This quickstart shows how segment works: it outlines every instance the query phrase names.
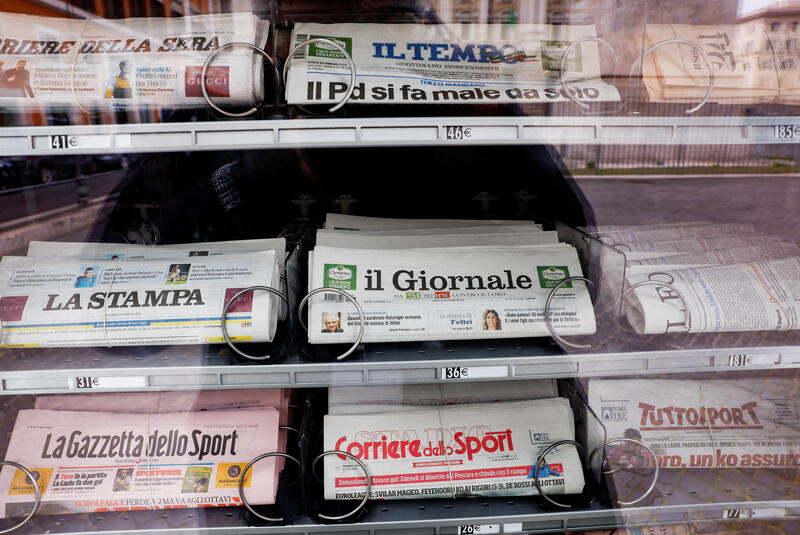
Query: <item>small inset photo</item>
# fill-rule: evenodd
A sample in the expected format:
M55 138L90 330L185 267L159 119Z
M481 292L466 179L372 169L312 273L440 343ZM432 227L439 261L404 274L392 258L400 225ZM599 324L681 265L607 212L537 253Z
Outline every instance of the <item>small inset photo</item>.
M209 256L209 252L207 251L190 251L189 254L190 257L205 256Z
M81 269L81 274L79 274L75 281L74 287L79 288L85 288L92 287L95 285L97 273L99 273L99 268L96 266L86 266Z
M204 466L188 466L182 484L181 493L203 493L208 492L209 483L212 470L212 467Z
M106 259L109 260L122 260L126 258L125 254L116 253L106 254Z
M129 468L122 468L117 470L115 476L113 484L113 492L118 492L129 491L131 488L131 483L133 470Z
M342 316L340 312L322 312L322 333L343 333L342 322Z
M188 276L191 264L170 264L166 278L166 284L184 284L188 281Z
M482 314L482 330L502 330L502 321L500 315L496 310L490 309L486 309Z

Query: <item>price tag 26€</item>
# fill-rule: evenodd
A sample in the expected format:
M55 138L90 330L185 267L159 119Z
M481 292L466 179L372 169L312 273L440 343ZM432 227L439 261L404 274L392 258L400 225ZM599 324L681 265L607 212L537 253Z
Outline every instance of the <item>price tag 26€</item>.
M483 535L500 534L500 525L498 524L478 525L473 524L469 525L459 525L458 535Z

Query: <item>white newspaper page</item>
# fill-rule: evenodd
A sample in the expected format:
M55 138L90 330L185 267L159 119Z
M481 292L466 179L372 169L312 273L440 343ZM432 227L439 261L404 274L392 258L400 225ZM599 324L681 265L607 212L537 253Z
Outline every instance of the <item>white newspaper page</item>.
M592 25L496 24L330 24L296 23L292 35L292 44L298 44L310 38L323 37L338 43L353 58L357 71L357 84L349 102L358 103L450 104L555 102L568 100L559 80L560 62L570 43L579 38L597 36ZM342 99L350 82L350 70L344 55L328 43L311 44L292 59L287 85L287 99L290 104L334 103ZM602 81L597 42L587 41L573 48L567 60L565 77L575 98L582 102L619 101L617 88Z
M432 405L449 405L550 398L557 397L558 390L554 378L502 382L469 382L430 384L384 385L378 386L328 387L328 406L329 412L339 406L365 405L372 406L395 405L421 406ZM390 410L385 407L378 407L384 410Z
M627 274L626 279L630 285L649 280L670 283L680 294L665 286L649 285L638 287L628 294L626 305L627 318L638 334L655 334L673 332L774 331L800 329L800 256L781 259L749 263Z
M19 410L5 460L18 462L39 476L37 480L41 495L39 514L56 514L116 510L159 509L180 507L231 506L241 505L238 493L239 474L248 462L265 451L275 451L277 447L278 410L270 409L254 409L243 411L214 411L149 414L32 410ZM5 465L0 473L0 504L3 517L22 516L31 510L34 497L33 484L22 471ZM249 470L244 485L248 501L254 504L275 503L275 459L266 459Z
M5 256L0 263L0 318L3 322L2 347L39 347L194 344L223 341L220 321L224 303L239 291L250 286L267 284L274 287L278 280L274 250L240 255L124 261L63 258L47 263L38 258ZM262 292L250 292L243 295L230 307L227 322L230 338L240 341L271 341L276 329L277 299Z
M602 233L617 243L624 243L661 240L678 240L690 238L702 238L706 237L755 234L755 230L752 224L746 223L725 223L700 226L676 226L630 230L608 231Z
M537 457L554 441L575 439L571 428L572 412L566 398L546 400L485 404L455 405L390 413L350 415L327 415L324 419L324 444L326 450L341 450L356 456L366 464L371 478L373 499L445 498L461 496L508 496L537 494L533 479ZM573 494L582 492L584 484L581 462L574 446L559 446L537 468L541 485L547 494ZM324 486L326 499L361 499L366 489L366 477L357 464L343 456L327 456L324 461Z
M661 253L693 253L763 244L785 242L784 238L775 235L759 234L751 235L736 235L679 239L653 240L623 242L631 249L631 253L621 248L628 258L641 258L634 254L638 252Z
M541 226L532 221L518 220L475 220L453 219L402 219L386 218L327 213L324 228L332 230L369 231L382 231L412 229L451 229L464 227L484 229L497 226L508 227L523 227L526 231L535 230L542 230Z
M317 247L310 256L310 288L337 288L352 294L363 309L366 324L363 341L373 342L549 336L543 317L545 302L553 287L566 278L582 274L576 251L565 244L549 247L473 250L462 248L446 250L417 249L381 250ZM314 343L344 343L356 340L361 323L353 304L332 292L312 296L309 308L309 342ZM589 294L584 284L567 282L551 302L551 316L554 327L562 334L590 334L595 332L595 318Z
M532 245L553 245L559 243L557 232L551 231L543 232L487 234L449 234L449 229L440 229L441 234L419 235L389 235L378 236L371 234L367 234L342 231L318 230L316 236L316 246L322 246L350 248L391 249L414 248L429 248L463 246L501 246Z
M783 258L791 256L800 256L800 249L797 245L789 243L767 243L767 244L718 250L696 253L678 254L640 259L628 268L638 264L645 266L674 265L690 264L695 265L731 264L745 262Z
M749 376L719 380L627 379L623 380L593 379L589 382L589 403L605 425L608 437L626 437L640 440L653 449L661 468L721 468L800 467L800 416L798 412L797 386L794 381L780 378L754 378ZM653 466L646 451L632 451L629 445L621 443L609 448L607 455L611 463L638 467Z
M217 14L170 18L92 19L79 20L0 13L0 106L20 107L40 105L97 107L110 105L128 107L163 105L174 107L207 107L201 88L201 73L204 62L211 53L232 42L244 42L263 47L266 43L269 23L250 13ZM205 85L210 98L218 105L254 106L264 98L262 58L246 48L220 52L206 71Z

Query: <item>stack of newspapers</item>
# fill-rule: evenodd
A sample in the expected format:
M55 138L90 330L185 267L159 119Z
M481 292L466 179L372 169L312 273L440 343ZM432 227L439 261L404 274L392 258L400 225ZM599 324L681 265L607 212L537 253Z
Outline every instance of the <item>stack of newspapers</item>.
M309 254L309 289L330 288L343 292L318 293L311 297L309 309L309 343L316 344L355 342L363 321L365 342L379 342L548 336L544 315L547 298L556 286L567 278L582 275L577 252L572 246L558 242L557 234L528 221L488 220L450 220L388 219L328 214L324 228L317 232L316 246ZM550 306L550 322L560 334L591 334L595 332L594 313L586 285L579 281L568 281L556 292ZM355 299L363 311L362 317L348 296Z
M589 383L589 404L602 421L609 440L622 437L642 442L650 448L657 459L631 441L611 441L607 450L608 463L615 467L642 468L653 465L656 460L661 468L775 468L800 466L800 420L797 385L793 379L749 376L716 380L656 379L592 379ZM599 425L588 430L598 435L588 440L603 442Z
M0 262L0 318L2 325L0 347L45 347L197 344L224 342L221 325L223 308L239 291L252 286L268 286L282 291L281 278L285 262L285 239L271 239L156 246L92 243L30 242L27 257L4 256ZM226 323L231 341L268 342L275 336L277 321L286 314L286 307L276 295L261 291L250 291L239 296L229 308Z
M578 494L584 487L582 464L574 445L557 446L537 463L539 457L553 442L575 439L574 420L568 400L560 397L554 380L511 381L498 389L496 383L466 383L435 385L417 385L387 388L361 387L329 389L329 414L324 417L324 450L339 450L350 454L362 461L367 468L372 486L370 496L375 499L454 498L465 496L509 496L538 494L533 479L537 470L540 485L546 494ZM361 499L366 491L366 475L356 462L345 456L325 456L324 493L326 499Z
M286 97L289 104L337 103L347 96L352 68L357 70L357 81L348 102L378 104L480 104L562 102L571 98L583 102L619 101L620 97L616 88L602 80L599 45L595 25L498 24L336 24L296 23L292 33L292 44L297 46L311 38L327 39L300 48L289 64ZM563 59L563 79L569 85L566 91L561 85ZM569 46L582 38L583 42Z
M660 102L699 102L706 94L710 83L709 66L697 48L706 52L714 72L714 87L709 101L723 103L771 103L796 104L800 102L800 77L798 73L796 44L798 37L797 22L791 20L772 22L752 20L741 24L705 26L678 24L647 24L645 34L646 48L667 40L680 39L695 43L697 47L684 44L668 44L660 47L644 58L643 73L644 83L651 101Z
M780 236L760 233L751 225L744 223L715 224L707 221L690 222L647 226L610 226L592 227L588 230L623 252L626 258L626 288L635 287L626 293L625 308L630 325L640 334L721 332L726 331L786 331L800 328L800 311L797 282L800 278L800 249Z
M207 107L202 87L216 105L255 106L264 99L264 72L262 58L245 46L219 50L234 42L263 48L267 42L269 23L252 13L238 13L201 15L173 18L83 19L47 17L0 13L0 105L18 107L39 105L76 107L123 106L127 108L157 105L173 107ZM204 62L215 53L202 79Z
M155 393L122 393L37 397L34 409L19 411L4 460L21 464L33 474L41 494L40 514L48 514L198 507L241 506L238 488L244 467L258 455L269 452L286 452L286 431L278 429L289 422L290 389L259 389L253 390L188 391ZM34 506L34 484L21 469L6 465L0 473L0 517L25 516ZM242 486L250 504L274 504L283 462L270 457L255 464L245 475Z

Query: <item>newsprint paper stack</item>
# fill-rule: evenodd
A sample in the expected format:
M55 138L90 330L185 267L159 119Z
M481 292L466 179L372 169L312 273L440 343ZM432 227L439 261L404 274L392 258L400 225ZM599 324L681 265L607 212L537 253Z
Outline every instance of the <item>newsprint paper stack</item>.
M631 325L638 334L722 332L727 331L786 331L800 328L800 302L798 298L798 281L800 277L800 249L780 236L762 233L747 223L715 223L695 221L642 227L604 226L587 229L602 239L620 249L626 257L626 287L646 282L626 295L626 314ZM672 287L653 284L655 282L666 283Z
M205 78L201 81L202 66L210 55L229 43L242 42L263 48L267 41L269 22L251 13L214 14L172 18L80 19L31 16L0 12L0 106L25 107L41 105L67 107L123 106L127 108L160 105L172 107L207 107L202 91L203 81L209 97L218 105L256 106L264 97L264 76L262 57L243 47L219 52L208 67Z
M583 275L576 250L568 244L559 243L557 235L527 221L483 220L411 220L374 218L328 214L324 229L318 231L316 245L309 255L309 289L334 288L353 296L363 309L365 322L364 342L379 342L549 336L544 319L545 302L552 289L565 278ZM311 297L309 311L309 342L314 344L355 342L360 326L360 319L354 305L341 294L324 292ZM560 335L595 333L595 317L589 295L584 282L567 282L556 293L550 308L552 325Z
M794 379L776 378L756 378L748 376L721 380L624 379L592 379L589 383L589 404L604 424L609 439L621 437L642 441L653 450L661 468L775 468L800 466L800 420L797 385ZM653 466L647 453L629 443L619 442L608 450L609 463L631 467ZM602 442L603 438L598 436L588 440ZM598 432L600 427L594 426L589 432Z
M574 99L584 102L618 101L620 97L616 88L602 80L599 48L594 25L497 24L332 24L296 23L291 36L296 46L311 38L324 38L338 44L354 61L358 74L355 88L348 102L378 104L468 104L562 102L569 98L560 81L562 59L566 53L564 78ZM286 93L289 104L337 103L343 99L348 90L351 66L342 51L328 42L322 41L303 47L291 60ZM568 50L570 42L589 38Z
M3 327L0 347L40 347L195 344L222 342L221 316L225 303L241 290L251 286L262 285L280 289L285 260L285 239L273 239L155 246L91 243L31 242L26 257L4 256L0 262L0 319ZM245 293L230 307L227 319L228 332L233 341L266 342L274 338L277 322L287 312L277 296L258 291Z
M41 494L40 514L48 514L241 505L238 492L238 483L245 465L258 455L271 451L285 452L287 438L280 435L278 427L288 421L289 391L280 389L242 390L54 396L37 398L35 409L19 410L5 459L23 465L35 475ZM1 517L23 516L32 509L34 498L33 482L21 470L5 465L0 473ZM252 466L242 485L251 504L275 504L278 476L282 464L269 457Z
M340 450L354 455L368 467L372 488L370 497L375 499L452 498L463 496L509 496L538 494L534 482L534 470L538 470L540 484L546 494L576 494L582 492L584 481L581 459L573 446L558 446L537 465L538 456L555 441L574 440L574 419L568 399L558 397L554 380L508 382L500 389L495 382L445 385L417 385L401 389L351 388L329 388L329 414L324 417L324 445L326 450ZM366 476L356 463L347 457L331 455L325 458L324 493L326 499L362 499L366 489Z

